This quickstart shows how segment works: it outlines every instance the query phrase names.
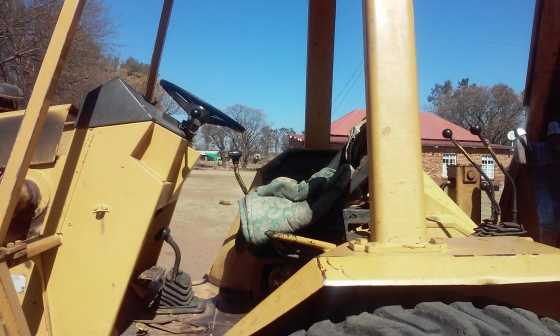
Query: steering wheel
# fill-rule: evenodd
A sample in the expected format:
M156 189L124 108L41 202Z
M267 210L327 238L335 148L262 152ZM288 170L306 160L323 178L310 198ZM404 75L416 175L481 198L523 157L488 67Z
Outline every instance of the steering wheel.
M160 85L189 116L189 120L183 122L180 128L185 128L185 131L189 130L191 132L196 131L196 129L204 124L208 124L226 127L238 132L244 132L245 128L236 121L215 107L176 85L166 80L160 80Z

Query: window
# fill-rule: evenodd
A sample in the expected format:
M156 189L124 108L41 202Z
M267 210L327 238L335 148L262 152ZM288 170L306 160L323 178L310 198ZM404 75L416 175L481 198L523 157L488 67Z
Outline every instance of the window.
M442 165L442 175L443 179L448 177L447 172L447 167L451 165L456 165L457 163L457 155L454 153L445 153L443 154Z
M484 172L490 179L494 179L494 174L495 164L493 159L491 155L486 154L482 154L484 155L481 155L481 167Z

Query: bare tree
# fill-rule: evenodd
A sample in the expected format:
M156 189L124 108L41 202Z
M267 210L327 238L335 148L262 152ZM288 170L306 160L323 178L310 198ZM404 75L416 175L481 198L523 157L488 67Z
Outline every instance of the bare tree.
M6 0L0 2L0 81L12 83L21 87L27 100L30 94L47 47L62 4L62 0ZM115 70L112 59L106 55L107 49L107 40L111 33L112 27L106 15L107 11L101 0L90 0L87 4L79 26L65 62L54 93L53 103L70 102L77 104L85 93L99 84L115 75Z
M263 128L262 133L263 140L263 145L265 145L269 152L271 151L276 154L288 149L289 147L289 136L297 133L291 128L287 128L283 127L281 128L268 128L270 129Z
M289 135L295 134L294 130L290 128L272 128L266 121L265 115L263 111L239 104L225 108L225 112L238 122L244 126L246 130L244 133L239 133L223 127L208 125L203 126L198 133L196 141L198 148L203 149L210 150L214 149L220 151L221 156L231 150L239 150L244 153L241 161L243 167L246 167L250 159L257 153L267 156L272 153L276 154L289 148Z
M297 133L291 128L280 128L279 130L278 128L278 133L277 137L280 148L280 151L284 151L290 148L289 136L294 135Z
M462 79L455 88L450 81L435 85L428 99L433 111L444 118L466 128L474 126L481 126L485 135L492 143L503 144L507 142L506 135L508 131L521 125L525 119L525 111L520 94L515 93L513 89L504 84L497 84L490 87L470 84L468 79Z
M209 150L213 149L217 149L223 157L224 153L231 149L231 143L230 138L231 134L228 130L223 127L219 126L208 125L204 125L199 131L197 137L201 138L201 142L203 142L205 148Z
M262 129L266 124L264 113L260 110L239 104L237 104L226 108L225 112L229 114L232 118L245 127L245 132L241 133L235 132L228 129L232 144L231 143L232 148L242 151L243 155L241 161L243 167L246 167L250 158L254 156L254 154L258 153L259 145L259 141Z
M269 155L275 141L275 138L276 134L275 130L268 125L264 125L261 129L260 134L261 139L259 142L259 150L260 152L263 156L268 158Z

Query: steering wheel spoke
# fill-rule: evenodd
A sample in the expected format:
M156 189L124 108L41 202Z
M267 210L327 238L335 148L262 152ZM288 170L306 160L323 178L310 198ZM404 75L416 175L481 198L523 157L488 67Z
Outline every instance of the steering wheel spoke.
M226 114L215 107L189 92L170 82L162 79L159 84L188 115L189 119L180 123L180 128L191 138L199 127L205 124L207 124L226 127L238 132L244 132L245 128L240 124Z

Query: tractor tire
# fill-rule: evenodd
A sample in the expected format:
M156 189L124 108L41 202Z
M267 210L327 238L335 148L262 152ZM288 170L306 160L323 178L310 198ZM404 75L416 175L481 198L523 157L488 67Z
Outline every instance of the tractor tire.
M519 308L511 309L503 306L489 305L482 309L477 308L471 302L457 302L449 305L441 302L425 302L417 305L412 309L405 309L400 306L383 306L372 313L364 312L358 315L348 316L344 321L337 323L327 320L314 323L307 331L301 330L291 334L293 336L339 336L362 335L389 336L430 336L434 335L455 336L534 336L560 336L560 323L550 318L539 318L535 313Z

